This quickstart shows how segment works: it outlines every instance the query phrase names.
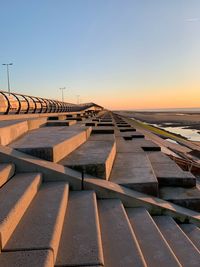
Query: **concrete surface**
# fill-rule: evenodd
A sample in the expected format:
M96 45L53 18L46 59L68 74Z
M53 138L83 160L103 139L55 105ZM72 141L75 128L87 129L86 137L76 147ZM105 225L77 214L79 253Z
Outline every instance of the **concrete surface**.
M184 233L181 229L171 217L167 216L156 216L154 217L153 217L158 227L166 240L175 254L179 261L182 266L193 267L199 267L200 261L200 254L198 250L191 241Z
M59 162L59 164L81 171L83 171L83 170L87 173L100 178L104 179L108 179L111 171L116 153L116 144L114 140L114 136L111 140L106 141L104 137L100 138L105 140L95 140L89 138L88 141L81 146L69 155Z
M131 225L135 234L140 247L148 267L163 266L161 267L177 266L181 266L176 257L163 237L151 216L145 208L127 208L126 211L128 215Z
M37 173L24 173L22 174L17 174L7 183L0 189L0 224L1 244L1 248L4 248L5 245L18 224L31 202L35 196L41 183L41 174Z
M103 265L103 258L101 238L99 223L98 213L97 209L96 196L94 192L90 191L82 191L77 192L70 192L69 201L67 210L61 239L59 247L59 250L55 266L84 266Z
M5 267L52 267L54 266L53 259L53 254L51 250L34 250L30 251L24 251L6 252L2 252L0 255L0 266Z
M11 163L1 163L0 166L0 187L1 187L14 175L15 171L15 165Z
M104 258L105 266L114 267L118 266L119 267L147 266L144 259L138 244L134 233L132 229L125 211L123 206L120 200L116 199L110 200L99 200L98 203L99 214L101 229L103 249Z
M30 250L36 250L48 249L52 250L55 258L56 258L58 247L60 240L68 198L68 185L62 182L58 183L47 183L43 185L32 202L22 219L5 246L3 251Z
M117 153L113 168L110 177L110 181L124 186L129 187L135 190L157 196L158 190L158 182L154 174L153 170L149 161L147 157L144 152L140 153Z
M200 228L192 224L180 224L180 226L181 228L188 237L200 252Z
M82 128L80 127L72 126L70 127L56 127L52 127L50 132L48 127L41 128L30 132L26 135L11 144L10 143L10 147L37 157L45 159L49 161L57 162L70 153L86 141L87 137L87 129Z

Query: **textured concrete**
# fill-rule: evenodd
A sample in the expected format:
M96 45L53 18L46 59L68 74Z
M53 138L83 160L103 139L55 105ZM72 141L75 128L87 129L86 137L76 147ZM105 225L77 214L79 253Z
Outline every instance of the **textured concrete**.
M181 228L188 237L200 252L200 228L192 224L180 224L180 226Z
M110 181L124 186L129 187L135 190L153 195L157 195L158 191L158 182L154 174L153 170L149 161L145 153L143 152L141 153L117 153L113 168L110 177Z
M86 141L87 137L87 133L91 129L87 129L82 127L71 126L71 127L56 127L51 127L51 131L46 127L35 130L32 131L15 142L13 142L10 146L18 150L29 154L41 158L45 159L49 161L57 162L66 156Z
M172 164L170 163L174 164L174 161L171 159L166 155L160 151L159 152L153 151L155 152L147 152L148 157L151 163L157 163L164 164L162 163L168 164Z
M64 224L62 235L59 247L59 250L55 266L86 266L103 265L103 257L100 231L96 199L95 193L91 191L82 191L78 192L71 192L70 194L69 201Z
M11 163L7 163L9 164L5 163L3 164L2 162L0 165L0 187L2 186L14 175L15 171L15 165Z
M0 266L5 267L52 267L54 266L53 259L53 252L49 250L35 250L30 251L22 251L8 252L4 252L0 254Z
M161 232L173 251L178 259L181 265L187 267L199 267L200 263L200 254L198 250L191 241L184 233L181 229L171 217L167 216L155 216L154 219Z
M117 152L122 153L142 153L144 152L142 148L134 144L134 142L126 142L122 137L118 137L117 136L116 141Z
M68 195L68 185L65 183L47 183L43 185L34 199L31 204L26 213L23 217L4 248L4 251L28 250L41 249L51 249L54 253L54 258L56 258L59 243L66 209L67 205Z
M41 174L35 173L25 173L23 174L17 174L7 183L0 189L0 224L1 244L1 248L3 248L21 219L37 192L41 182Z
M131 267L136 266L138 267L143 266L147 266L144 259L138 244L134 233L132 229L121 201L117 199L111 200L98 200L99 215L101 228L104 258L105 266L114 267Z
M114 136L111 140L106 141L104 136L101 138L105 140L101 140L92 140L88 139L88 141L62 160L59 163L63 165L80 171L84 170L87 173L100 178L107 179L109 178L110 174L113 164L116 153L116 144L114 140Z
M135 234L140 247L148 267L163 266L161 267L177 266L181 266L176 257L170 248L166 241L161 234L158 228L150 215L146 209L142 208L130 208L126 209L131 225Z
M28 131L28 125L27 121L17 120L14 120L10 121L1 121L0 126L0 144L3 145L7 145L9 144L24 134Z
M181 206L200 212L200 190L196 187L189 188L177 187L161 187L159 193L160 197L165 200L169 201Z
M29 131L35 129L36 129L44 125L45 125L46 121L47 121L47 117L41 117L43 118L29 119L27 121L28 125L28 129Z
M76 120L68 120L70 121L64 120L49 120L46 122L46 126L48 127L52 127L59 126L57 127L62 126L69 126L73 125L77 123Z
M149 140L143 139L134 139L132 142L136 143L134 144L140 147L145 151L161 151L161 150L160 146L159 146L153 142Z
M191 187L196 186L196 178L189 172L184 172L176 163L172 161L171 163L152 163L152 166L159 183L159 185L166 186L172 186Z

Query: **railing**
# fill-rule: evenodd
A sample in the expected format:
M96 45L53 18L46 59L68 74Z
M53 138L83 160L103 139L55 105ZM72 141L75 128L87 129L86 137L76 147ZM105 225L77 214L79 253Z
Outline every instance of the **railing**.
M78 105L73 104L56 100L49 99L38 97L26 95L15 93L9 93L5 91L0 91L0 114L18 114L39 113L53 113L68 112L79 111L87 109L95 105L101 109L103 108L93 103L90 103Z

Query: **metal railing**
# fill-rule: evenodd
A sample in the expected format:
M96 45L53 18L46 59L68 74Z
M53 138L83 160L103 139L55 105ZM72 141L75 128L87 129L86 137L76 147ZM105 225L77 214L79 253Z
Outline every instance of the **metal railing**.
M16 93L11 93L4 91L0 91L0 114L19 114L40 113L51 113L70 112L81 111L89 108L93 106L95 106L100 109L102 109L103 108L93 103L89 103L77 105L75 104L49 99L38 97L27 95Z

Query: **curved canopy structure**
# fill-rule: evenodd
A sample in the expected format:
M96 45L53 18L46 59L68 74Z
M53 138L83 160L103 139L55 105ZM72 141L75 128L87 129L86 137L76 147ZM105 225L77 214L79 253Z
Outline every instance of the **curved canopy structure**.
M103 109L104 108L100 106L93 103L80 104L78 105L61 101L44 98L27 95L20 94L16 93L11 93L4 91L0 91L0 114L18 114L41 113L51 113L70 112L86 110L92 107L99 110Z

